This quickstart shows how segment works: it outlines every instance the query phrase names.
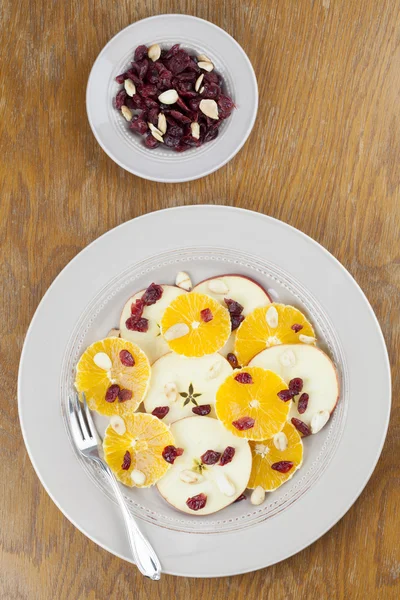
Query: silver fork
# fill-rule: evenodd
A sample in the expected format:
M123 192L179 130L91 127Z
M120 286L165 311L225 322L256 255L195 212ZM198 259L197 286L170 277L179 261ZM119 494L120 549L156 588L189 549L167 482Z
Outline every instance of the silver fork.
M139 529L137 524L129 511L122 493L115 477L110 469L100 456L99 451L99 445L101 442L89 411L84 394L82 394L83 398L83 410L77 394L73 401L69 396L69 417L74 440L76 446L82 456L95 462L106 476L114 492L123 516L131 548L136 565L142 574L153 580L159 580L161 573L161 566L158 558L154 550Z

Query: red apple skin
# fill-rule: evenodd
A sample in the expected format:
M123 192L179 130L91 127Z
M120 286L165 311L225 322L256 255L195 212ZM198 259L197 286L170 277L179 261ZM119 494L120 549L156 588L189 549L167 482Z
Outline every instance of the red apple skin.
M177 512L181 514L189 515L193 513L194 516L203 516L201 514L197 515L196 515L196 511L192 511L192 513L188 513L176 507L168 501L165 497L161 492L156 483L155 487L156 487L158 492L165 502ZM232 503L212 513L210 513L206 515L207 517L229 508L237 499L240 495L244 493L248 488L244 488L232 501Z
M273 301L263 286L256 281L249 277L241 274L231 273L227 273L216 276L207 278L199 282L194 286L193 287L192 291L195 291L195 288L201 284L214 279L218 279L224 277L237 277L245 279L253 283L259 287L269 300L272 304Z

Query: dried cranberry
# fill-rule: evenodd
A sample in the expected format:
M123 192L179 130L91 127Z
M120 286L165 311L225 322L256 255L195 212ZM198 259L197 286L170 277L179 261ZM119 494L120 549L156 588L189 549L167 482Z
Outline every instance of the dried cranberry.
M193 71L189 72L184 72L178 75L173 79L176 79L178 81L191 82L195 82L196 78L196 73Z
M159 406L154 409L151 414L159 418L159 419L163 419L168 413L170 409L169 408L168 406Z
M209 465L213 465L217 463L221 457L221 453L213 450L207 450L200 458L203 464Z
M129 469L131 465L131 455L129 451L126 451L124 455L123 462L121 466L122 469L125 470L129 470Z
M152 283L146 290L142 296L142 301L146 307L155 304L159 300L160 300L163 294L163 290L161 286L157 284Z
M223 119L227 118L231 113L234 107L234 103L233 102L230 98L226 96L221 94L217 102L219 111L219 116L222 120Z
M212 319L213 321L213 316L212 311L208 308L201 310L200 313L201 320L206 323L211 321Z
M166 51L162 58L166 60L169 59L174 56L179 52L180 48L180 44L179 43L174 45L169 49L171 50Z
M228 353L227 358L228 361L233 369L237 369L239 368L239 364L236 355L232 353Z
M145 58L141 61L137 61L136 63L132 63L132 67L137 71L138 76L141 81L143 81L147 73L149 66L149 62L147 58Z
M298 394L302 391L303 385L303 380L300 378L293 378L293 379L289 381L289 389L296 392L296 394Z
M240 372L242 373L238 373L234 378L236 381L242 384L252 384L253 382L253 380L251 374L246 372Z
M137 47L134 54L134 60L137 61L141 61L147 54L148 50L146 46L145 45L141 45Z
M180 73L184 71L189 64L191 59L189 55L183 50L180 50L174 54L171 58L165 60L165 64L168 69L175 75Z
M178 98L177 102L176 103L180 108L186 112L190 113L191 112L187 105L184 102L181 98Z
M124 105L128 96L127 95L125 90L123 89L117 93L115 100L115 105L117 109L121 109L122 105Z
M220 83L220 78L216 72L214 71L212 72L208 72L204 74L204 80L202 81L209 83L213 83L219 85Z
M202 93L202 97L208 99L218 99L221 93L221 90L219 86L213 83L205 83L204 86L204 90Z
M107 390L105 396L105 400L110 403L114 402L117 398L120 391L120 387L116 384L112 384Z
M141 82L134 69L129 69L126 73L127 78L131 79L135 84L136 85L140 85Z
M148 112L148 121L157 127L158 125L158 117L160 113L158 106L157 108L151 108Z
M204 416L208 415L211 411L211 406L208 404L204 404L206 405L201 405L195 406L192 408L192 412L197 415Z
M120 351L119 356L121 362L124 366L128 367L132 367L135 365L135 361L132 355L128 350L124 349Z
M223 466L231 462L235 454L235 448L228 446L224 451L222 454L219 464Z
M291 420L292 423L299 432L305 437L311 435L311 429L301 420L293 417Z
M126 401L131 399L133 395L132 391L128 389L123 389L119 391L118 396L119 401L122 402Z
M230 315L238 316L239 314L240 316L243 311L243 306L239 303L233 300L228 298L224 298L224 301L227 306Z
M250 417L244 416L235 421L231 422L233 426L240 431L241 431L253 428L256 420Z
M183 128L180 126L176 124L177 125L170 125L168 128L167 133L171 136L175 137L179 139L183 136L184 132Z
M156 96L158 92L158 90L156 86L151 84L147 84L147 85L138 86L138 92L142 98L147 98L150 96Z
M197 98L189 101L189 103L188 103L191 110L196 112L199 110L199 106L202 98Z
M282 401L286 402L292 399L297 393L297 392L293 390L287 389L288 390L283 390L277 393L277 395Z
M136 319L136 317L131 317L126 320L125 324L128 330L140 332L147 332L148 330L148 319L144 318Z
M303 414L307 409L308 406L309 396L307 393L302 393L298 401L297 408L299 414Z
M159 73L157 69L158 68L150 68L147 73L146 78L146 79L150 84L157 85L159 82Z
M292 461L281 461L279 462L273 463L271 466L272 469L282 473L287 473L293 468L294 464Z
M115 79L119 84L123 84L126 78L125 74L120 74L122 75L118 75Z
M180 143L180 138L176 137L174 137L168 133L164 135L164 143L167 147L176 148Z
M148 109L157 108L159 107L159 105L155 100L148 97L145 97L142 99L144 107Z
M148 130L148 126L145 120L141 119L138 115L135 115L130 123L129 128L133 130L138 132L140 135L144 135Z
M134 95L134 96L126 98L126 103L127 107L133 110L140 109L144 109L145 105L143 99L137 94Z
M296 323L291 326L291 328L292 330L297 333L303 329L303 325L301 325Z
M153 149L159 146L159 142L149 133L147 137L145 138L144 143L148 148Z
M142 316L144 308L144 303L142 299L138 299L133 303L131 305L131 316L137 320Z
M187 499L186 503L188 507L192 510L196 511L201 509L205 507L207 500L207 496L203 493L201 493L197 495Z
M170 110L169 113L169 115L177 121L183 124L189 124L191 123L191 119L185 115L176 110Z
M233 331L237 329L244 320L244 316L242 315L231 315L231 330ZM206 140L204 141L208 141L210 140Z
M165 461L171 464L173 464L177 457L182 455L183 453L183 449L181 448L176 448L176 447L172 445L167 445L163 450L162 455Z
M233 502L237 503L235 502L239 502L246 499L246 495L243 493Z

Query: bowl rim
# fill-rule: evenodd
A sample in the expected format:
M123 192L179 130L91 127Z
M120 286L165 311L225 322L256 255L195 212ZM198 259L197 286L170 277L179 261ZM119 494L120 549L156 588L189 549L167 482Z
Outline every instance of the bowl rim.
M217 25L207 20L196 16L183 13L164 13L135 21L123 28L112 37L99 52L91 68L86 87L86 109L88 121L93 134L98 143L103 150L115 163L128 172L143 179L164 183L182 183L196 180L209 175L226 165L242 148L248 139L253 128L257 116L259 101L258 84L255 72L251 62L247 54L240 44L226 31ZM97 131L93 116L93 110L90 104L89 97L94 74L95 67L98 62L117 39L123 36L126 31L134 25L155 20L159 20L161 18L166 19L183 18L204 23L229 39L242 55L245 63L248 68L248 73L253 84L254 100L254 105L250 119L244 135L240 141L225 158L203 172L195 175L169 178L170 177L145 175L133 166L128 165L116 157L103 141Z

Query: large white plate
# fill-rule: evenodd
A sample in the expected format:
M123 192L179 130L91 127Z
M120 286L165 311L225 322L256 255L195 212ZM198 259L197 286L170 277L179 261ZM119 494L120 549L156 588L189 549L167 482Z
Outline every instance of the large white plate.
M177 270L187 270L197 282L208 275L237 272L252 276L284 302L292 302L307 312L316 326L319 338L336 362L341 377L341 397L332 419L321 433L306 440L304 467L284 487L269 495L262 507L253 507L247 500L209 517L194 517L176 512L161 499L155 490L124 490L134 512L141 520L141 526L158 552L165 572L184 576L207 577L231 575L261 568L291 556L320 537L344 515L364 488L378 460L386 434L390 410L390 373L386 348L379 325L369 304L359 287L340 263L309 237L281 222L254 212L219 206L191 206L152 213L124 224L102 236L79 254L58 276L39 305L28 332L22 354L19 378L19 408L22 431L31 460L42 483L53 500L72 523L94 541L116 555L131 560L122 520L105 484L89 464L80 459L73 448L64 416L65 401L72 388L74 363L86 344L101 337L118 322L119 311L130 294L153 281L173 281Z

